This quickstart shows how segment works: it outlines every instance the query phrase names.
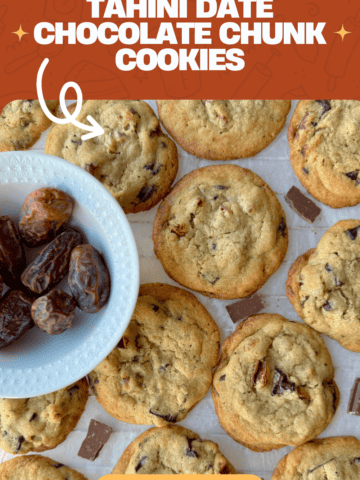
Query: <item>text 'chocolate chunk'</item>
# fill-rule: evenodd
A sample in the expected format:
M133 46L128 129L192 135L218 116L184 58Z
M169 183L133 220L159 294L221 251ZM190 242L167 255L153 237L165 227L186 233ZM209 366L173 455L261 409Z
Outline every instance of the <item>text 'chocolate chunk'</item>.
M31 193L26 199L23 205L19 225L20 233L26 244L31 247L38 246L54 239L60 229L69 219L73 210L74 200L65 192L52 188L41 188Z
M236 323L240 320L244 319L261 311L265 306L262 297L256 293L246 298L229 305L226 308L233 323Z
M2 299L0 303L0 348L8 346L15 342L19 338L28 330L33 327L33 323L31 315L31 308L32 300L23 293L24 292L13 290L14 291L9 290Z
M351 391L348 407L348 413L354 415L360 416L360 378L357 378L354 383L353 387Z
M100 254L95 248L90 245L78 245L71 253L68 282L73 296L78 307L82 310L88 313L97 313L106 303L110 293L110 277L109 272Z
M102 423L92 419L90 423L86 438L83 442L78 453L78 456L93 461L96 459L102 447L106 444L109 439L112 432L112 428Z
M321 212L321 210L314 202L304 195L302 193L297 187L293 186L288 192L285 197L285 200L294 211L301 217L309 223L313 223L317 217Z
M59 235L50 243L46 246L30 265L26 268L21 276L22 283L33 292L37 294L41 294L48 291L63 279L69 270L70 255L73 249L82 242L81 234L73 230L69 229Z

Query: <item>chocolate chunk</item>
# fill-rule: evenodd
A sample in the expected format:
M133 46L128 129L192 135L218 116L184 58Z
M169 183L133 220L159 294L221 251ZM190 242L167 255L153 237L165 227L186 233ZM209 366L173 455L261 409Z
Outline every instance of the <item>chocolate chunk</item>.
M156 412L155 412L151 409L150 408L149 413L150 413L160 418L161 418L170 423L175 423L177 420L177 416L176 414L172 416L173 415L167 414L164 415Z
M124 341L122 337L120 341L117 345L117 348L122 348L120 349L126 348L124 344Z
M187 437L188 442L188 446L186 450L185 455L189 457L198 458L199 456L197 452L192 448L192 444L195 439L191 439Z
M309 223L313 223L317 217L321 212L321 210L314 202L304 195L302 193L297 187L293 186L288 192L285 197L285 200L289 205L298 215Z
M165 365L160 367L159 371L160 373L166 370L166 369L169 365L170 364L165 364Z
M272 396L277 395L282 395L287 391L294 392L295 390L295 383L289 381L287 375L280 369L276 367L275 368L275 372L273 384L273 388L271 394Z
M17 451L18 453L21 449L22 445L25 440L26 439L22 436L19 436L18 439Z
M357 465L360 464L360 457L356 458L353 460L353 463Z
M85 168L84 166L85 171L89 172L92 175L94 175L96 170L96 165L92 163L90 164L85 164Z
M137 196L137 197L141 202L145 202L151 198L153 196L157 189L155 186L146 185L142 187L142 188Z
M281 233L281 234L284 238L286 234L286 225L285 220L286 219L282 218L281 222L278 228L278 229Z
M166 146L165 142L161 142L161 145L164 150L166 147Z
M141 469L144 464L145 464L148 459L148 457L146 456L144 456L140 458L139 462L135 468L135 472L137 473L139 469Z
M224 381L226 377L226 375L222 375L221 377L220 375L219 381Z
M157 312L159 310L159 306L158 306L154 304L151 305L151 306L154 312Z
M132 107L131 106L130 111L133 115L138 115L139 117L140 119L141 117L137 111L134 111L136 110Z
M146 169L150 171L153 171L155 166L155 160L154 162L147 164L144 166L144 169Z
M82 146L82 140L77 141L79 140L71 140L72 143L77 144L80 146L81 144Z
M61 463L55 463L57 464L52 464L52 467L57 469L62 467L65 465Z
M231 319L235 323L240 320L244 319L261 311L265 306L261 296L256 293L244 299L242 299L230 305L226 306L226 308Z
M92 419L90 422L88 431L85 439L82 444L78 453L78 456L93 461L96 459L102 447L106 444L109 439L112 432L112 428L102 423Z
M359 170L357 170L343 174L346 176L351 180L356 182L355 185L355 186L359 184L360 183L360 179L358 179Z
M265 387L269 382L269 366L264 358L262 361L258 360L255 364L251 379L251 387L255 387L258 382L261 384L261 388Z
M228 465L226 463L225 465L220 467L219 469L219 473L222 474L231 474L231 471Z
M349 236L351 240L355 240L356 239L358 234L358 230L360 229L360 225L352 229L347 230L345 233Z
M216 188L222 190L226 190L230 188L231 187L220 185L218 185L213 188Z
M330 273L332 273L333 270L332 267L328 264L325 265L325 270Z
M315 127L317 126L317 122L311 122L311 125Z
M351 391L348 406L347 412L350 414L360 416L360 378L356 378Z
M34 412L29 421L30 422L31 422L36 419L34 418L37 418L37 414L35 413Z
M320 116L320 119L327 111L331 110L331 106L328 100L316 100L316 102L320 104L323 108L323 110Z
M330 302L326 302L323 306L323 308L327 311L332 311L333 309L332 304Z
M303 168L303 172L307 175L309 174L309 170L305 168Z
M301 149L300 153L302 153L300 154L304 156L307 149L308 149L308 145L306 145Z

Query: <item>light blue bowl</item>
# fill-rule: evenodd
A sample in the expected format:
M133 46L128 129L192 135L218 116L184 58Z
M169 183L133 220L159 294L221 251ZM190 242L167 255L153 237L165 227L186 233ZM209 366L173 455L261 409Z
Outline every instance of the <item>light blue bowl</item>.
M59 335L51 336L35 327L26 333L14 344L0 350L0 397L24 398L45 394L65 387L83 377L101 362L117 344L125 331L131 318L137 299L139 284L139 262L135 241L128 221L120 206L106 189L92 176L79 167L57 157L33 152L11 152L0 154L0 215L8 215L18 222L22 205L29 193L41 187L52 186L68 192L75 200L75 207L69 225L84 233L84 243L88 242L100 251L109 269L111 278L111 293L107 305L97 314L86 314L77 309L72 328ZM27 250L27 258L29 262L42 248ZM66 277L58 286L69 292Z

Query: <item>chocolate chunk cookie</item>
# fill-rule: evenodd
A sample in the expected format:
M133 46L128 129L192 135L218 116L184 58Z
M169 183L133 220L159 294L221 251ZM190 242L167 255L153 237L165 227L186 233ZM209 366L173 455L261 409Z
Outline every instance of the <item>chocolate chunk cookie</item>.
M266 451L281 448L287 445L298 446L316 437L328 426L338 405L339 393L334 380L334 370L330 356L320 335L309 327L297 322L290 322L281 316L274 314L253 315L238 325L235 331L227 338L222 346L222 355L213 379L213 398L215 409L222 427L233 439L254 451Z
M332 437L313 441L296 448L280 460L275 469L272 476L272 480L356 480L360 478L360 442L354 437Z
M299 315L306 323L319 332L336 340L345 348L352 351L360 352L360 233L360 220L340 220L328 230L321 239L316 248L310 250L296 260L289 271L287 283L287 296Z
M183 149L190 153L211 160L224 160L250 157L255 155L266 147L272 142L282 129L291 106L291 100L162 100L157 102L160 119L167 130Z
M135 439L126 449L111 474L235 474L236 470L221 453L217 444L208 440L202 440L196 433L179 426L169 426L160 428L151 428Z
M360 202L360 102L356 100L302 100L298 104L291 120L288 132L288 138L290 146L291 163L296 174L300 181L310 194L320 201L333 208L339 208L356 205Z
M0 449L13 454L25 454L31 451L40 452L54 448L65 440L68 435L76 426L84 410L88 395L88 384L84 378L68 387L49 394L30 398L18 399L4 398L0 399Z
M99 403L114 417L127 423L162 426L182 420L187 414L205 395L210 387L212 379L212 370L218 361L220 339L218 327L202 304L191 294L179 288L164 284L157 283L141 285L137 304L129 326L119 344L110 354L89 376L90 384Z
M264 181L250 170L229 164L206 167L193 171L181 179L164 200L157 213L153 229L154 250L168 275L182 285L211 297L229 299L245 297L258 290L279 267L286 254L288 242L288 236L285 215L274 193Z
M151 209L155 205L165 196L176 176L178 168L177 149L174 142L162 132L158 120L150 106L142 101L108 100L90 101L85 102L77 119L82 123L89 124L86 116L90 115L103 127L105 134L82 142L81 138L86 132L71 124L63 125L53 125L46 142L45 153L61 157L83 168L90 173L104 185L119 203L126 213L134 213ZM76 106L70 106L69 111L73 112Z
M27 455L14 458L1 464L0 467L0 476L1 480L88 480L82 474L50 458L37 455Z
M27 150L37 142L42 132L48 128L52 123L44 113L38 100L17 100L11 102L5 106L0 115L0 151L10 151ZM56 115L60 101L50 100L45 103L52 114Z

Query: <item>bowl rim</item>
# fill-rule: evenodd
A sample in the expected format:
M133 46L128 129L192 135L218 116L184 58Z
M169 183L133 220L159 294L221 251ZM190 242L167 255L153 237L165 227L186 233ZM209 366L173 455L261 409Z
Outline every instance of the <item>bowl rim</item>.
M84 194L88 199L97 191L102 195L106 203L106 210L101 210L106 216L95 216L103 231L111 210L112 228L111 235L122 232L122 247L125 239L126 243L125 247L128 251L126 257L116 257L111 259L114 266L115 279L111 278L111 293L112 301L106 305L107 329L111 326L116 327L115 332L107 332L107 342L102 341L101 337L94 338L98 327L94 328L88 339L81 343L81 346L65 354L61 358L41 366L25 368L4 369L1 365L1 349L0 353L0 397L7 398L28 398L47 394L66 387L84 377L94 369L115 348L130 322L137 301L140 279L139 257L133 232L126 216L119 204L107 189L97 179L80 167L61 158L35 151L0 152L0 184L12 184L31 183L32 179L27 180L20 178L24 170L28 170L27 174L36 176L36 171L41 171L44 177L36 178L35 183L46 183L42 181L50 174L55 178L74 183L74 178L84 180L85 188L91 187L91 193ZM120 285L115 284L118 274L117 270L121 265L116 262L116 258L126 262L125 269L132 283L129 290L120 289ZM83 353L86 357L84 348L91 345L91 353L99 349L100 355L87 355L87 361L82 362L82 366L77 370L69 367L66 361L70 361L74 355ZM121 313L121 322L114 322L115 310L109 309L118 299L116 295L122 293L128 307L124 317L122 308ZM93 210L77 196L73 195L76 201L93 214ZM19 383L26 388L17 393ZM8 392L4 390L6 385L10 386ZM29 381L29 373L33 379ZM8 179L11 173L13 179ZM57 366L61 369L55 371ZM11 376L5 374L11 372Z

